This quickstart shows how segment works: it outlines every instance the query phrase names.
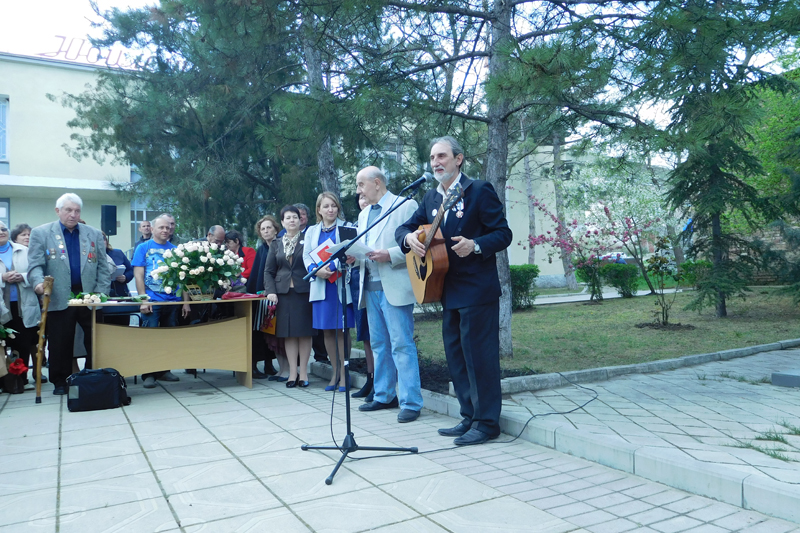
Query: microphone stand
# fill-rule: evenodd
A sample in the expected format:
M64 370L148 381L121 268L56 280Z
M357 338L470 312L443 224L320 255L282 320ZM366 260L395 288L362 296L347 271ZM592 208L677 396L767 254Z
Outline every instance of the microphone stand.
M350 399L350 377L349 373L350 347L347 338L349 331L347 324L347 310L346 297L347 291L346 276L349 265L344 269L345 275L340 277L337 282L341 281L341 288L340 301L342 305L342 332L344 336L344 367L345 379L346 435L341 447L331 446L313 446L306 444L301 444L301 450L305 451L314 450L339 450L342 454L329 476L325 481L326 485L331 485L334 477L349 454L359 451L398 452L418 453L418 448L358 446L351 426ZM346 253L352 245L375 226L405 203L413 198L416 192L416 188L408 194L405 198L390 209L354 238L346 245L333 254L329 258L306 275L303 279L310 280L320 270L336 259L340 261L340 265L346 265ZM338 339L335 346L338 360ZM334 374L339 370L334 369Z

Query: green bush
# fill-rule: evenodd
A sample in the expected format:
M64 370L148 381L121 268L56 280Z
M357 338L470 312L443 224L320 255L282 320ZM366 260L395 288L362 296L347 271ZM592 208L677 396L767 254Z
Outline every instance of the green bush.
M526 309L532 307L537 295L534 291L535 285L535 281L540 272L539 267L535 265L525 264L523 265L510 265L510 271L512 310Z
M699 260L695 261L689 260L680 264L679 269L682 274L683 280L682 279L683 284L697 288L698 282L700 281L711 272L713 266L711 262L706 260Z
M627 264L608 263L600 266L600 273L606 284L616 288L619 294L624 298L632 298L637 291L639 275L639 269L637 265Z

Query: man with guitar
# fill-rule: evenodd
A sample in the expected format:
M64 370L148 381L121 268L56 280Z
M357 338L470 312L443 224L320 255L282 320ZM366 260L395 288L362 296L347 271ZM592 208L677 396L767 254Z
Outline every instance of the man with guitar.
M512 240L512 233L505 218L503 206L491 184L485 181L473 180L460 172L464 160L463 149L454 138L448 136L434 139L431 146L430 161L433 173L439 184L437 188L426 193L419 208L395 233L396 240L404 252L411 252L423 259L429 251L425 246L432 243L420 226L433 223L444 202L446 209L440 225L449 264L444 279L441 297L443 312L443 340L449 371L460 406L462 420L456 427L439 429L439 435L455 437L455 445L476 445L497 437L500 433L499 420L502 401L500 386L499 343L499 301L501 290L497 272L495 254L508 247ZM452 197L461 186L461 200Z

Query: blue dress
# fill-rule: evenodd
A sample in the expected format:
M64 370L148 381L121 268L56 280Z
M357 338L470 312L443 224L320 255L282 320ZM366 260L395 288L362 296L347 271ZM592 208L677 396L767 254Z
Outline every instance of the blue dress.
M318 330L327 329L342 329L342 310L339 299L339 294L341 290L339 283L345 281L343 276L334 283L318 278L313 283L325 283L325 300L312 302L313 310L313 316L312 320L313 328ZM317 244L318 245L329 239L334 243L337 243L337 232L332 230L335 226L328 231L321 230ZM355 327L355 321L352 304L347 304L347 327L351 328Z

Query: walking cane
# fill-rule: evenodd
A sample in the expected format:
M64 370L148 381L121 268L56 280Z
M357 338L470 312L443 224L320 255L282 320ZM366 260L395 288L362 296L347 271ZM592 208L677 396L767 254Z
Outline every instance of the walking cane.
M43 284L43 308L39 332L39 337L38 348L36 356L36 367L34 371L36 375L36 393L35 404L41 403L41 371L44 354L45 335L48 309L54 280L53 276L45 276Z

